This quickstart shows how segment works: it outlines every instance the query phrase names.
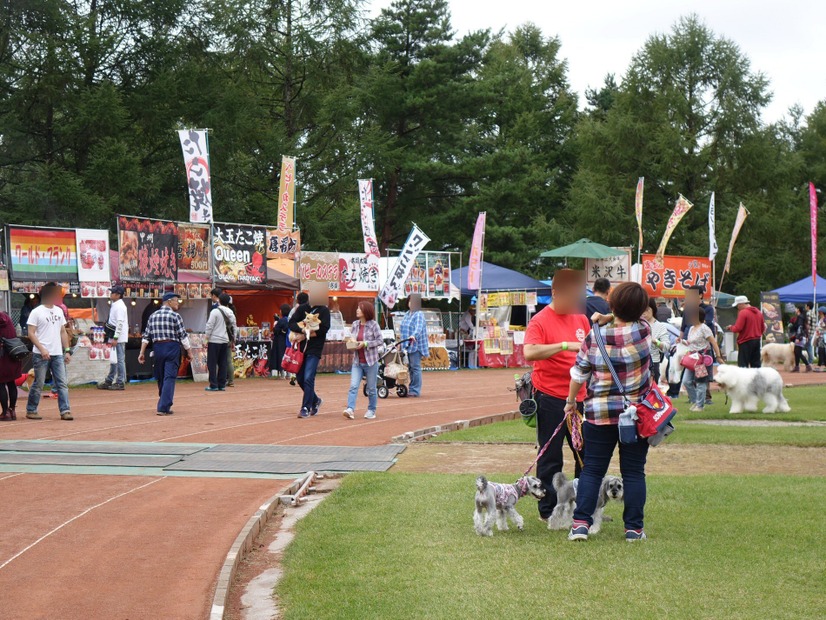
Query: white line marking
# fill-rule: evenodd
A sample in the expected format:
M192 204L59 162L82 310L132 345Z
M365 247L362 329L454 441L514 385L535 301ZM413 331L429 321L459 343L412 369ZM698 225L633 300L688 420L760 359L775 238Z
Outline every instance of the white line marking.
M23 472L19 472L21 473L16 473L12 474L2 477L0 477L0 481L4 480L18 476L23 475Z
M102 502L90 507L48 532L13 556L0 565L0 571L13 561L18 558L44 540L68 525L92 511L124 496L147 487L164 479L165 478L158 478L151 481L114 496Z

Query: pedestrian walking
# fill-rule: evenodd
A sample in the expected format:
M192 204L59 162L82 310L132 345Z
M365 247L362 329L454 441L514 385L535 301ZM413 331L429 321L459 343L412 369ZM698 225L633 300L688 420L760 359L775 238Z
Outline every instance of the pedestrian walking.
M11 421L16 420L16 409L18 392L16 381L20 378L22 371L22 364L20 360L14 360L4 349L0 340L0 407L2 411L0 415L0 421ZM0 312L0 338L16 338L16 332L13 320L6 312Z
M736 296L732 307L738 308L738 316L734 325L727 327L729 331L737 334L738 354L738 366L742 368L761 368L761 341L766 328L765 322L761 310L751 305L747 296Z
M271 350L269 357L271 374L279 378L283 378L287 376L283 371L281 365L287 347L289 332L289 317L292 307L288 304L282 304L280 308L280 314L273 317L272 343Z
M379 361L379 348L383 342L381 329L375 319L375 308L373 304L363 300L358 305L356 313L357 319L352 326L350 334L350 341L355 343L355 347L351 371L351 381L348 396L347 406L343 413L344 417L351 420L355 417L354 413L358 394L363 379L366 379L368 402L368 408L364 418L369 420L376 418L377 400L377 381Z
M163 303L161 308L150 316L142 340L139 363L144 364L146 360L145 353L148 346L152 344L154 356L154 376L158 384L159 400L157 406L157 415L165 416L174 414L172 409L177 376L181 361L182 347L188 359L192 359L191 345L181 316L178 312L180 296L171 292L165 294L162 299Z
M113 285L110 290L110 297L111 305L106 327L112 334L109 341L114 345L115 359L111 361L108 375L103 381L97 385L97 389L121 391L125 389L126 375L126 369L125 352L129 334L129 323L127 307L123 299L125 288L121 285Z
M309 296L299 294L299 303L302 299L307 300L298 307L289 322L289 330L297 335L304 334L305 321L310 314L315 315L318 321L318 326L316 330L310 331L309 338L303 335L304 340L300 340L294 343L293 347L298 347L304 352L304 361L296 377L297 382L303 392L302 404L298 417L304 419L317 415L323 403L323 399L319 397L315 390L316 375L322 356L327 334L330 328L331 319L330 312L327 306L329 291L328 285L323 282L311 284Z

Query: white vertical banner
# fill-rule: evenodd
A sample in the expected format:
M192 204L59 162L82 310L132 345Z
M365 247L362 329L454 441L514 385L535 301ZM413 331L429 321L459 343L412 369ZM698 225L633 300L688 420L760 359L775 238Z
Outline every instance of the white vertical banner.
M716 224L715 220L716 216L715 209L715 193L712 192L710 200L708 217L709 223L709 260L713 262L715 259L719 249L716 238Z
M373 190L372 180L358 180L360 203L360 214L364 240L365 255L369 256L374 256L379 259L380 255L375 229L374 211Z
M383 303L389 308L393 308L398 301L399 295L403 292L404 286L414 264L416 258L430 240L430 239L415 223L402 250L389 273L388 278L379 296Z
M210 171L207 136L207 130L199 130L189 129L178 131L179 137L184 158L190 207L190 216L189 221L193 223L211 223L213 216Z

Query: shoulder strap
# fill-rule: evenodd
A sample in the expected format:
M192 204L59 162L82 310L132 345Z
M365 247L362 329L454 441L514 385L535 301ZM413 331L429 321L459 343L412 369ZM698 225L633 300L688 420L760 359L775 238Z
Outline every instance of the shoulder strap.
M608 368L616 385L626 404L627 407L630 403L627 397L626 392L612 363L608 354L601 330L602 329L599 325L595 324L592 329L592 333L597 344L604 361Z
M216 309L222 316L224 321L227 333L229 340L234 340L234 330L231 323L230 319L227 313L219 305Z

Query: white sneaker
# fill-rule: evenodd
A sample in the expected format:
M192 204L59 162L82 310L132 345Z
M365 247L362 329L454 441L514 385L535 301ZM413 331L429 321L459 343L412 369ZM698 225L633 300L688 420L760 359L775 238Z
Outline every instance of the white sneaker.
M352 420L354 419L354 413L353 409L349 408L348 408L343 411L343 417Z
M369 410L368 410L363 418L371 420L376 418L376 414L375 411Z

